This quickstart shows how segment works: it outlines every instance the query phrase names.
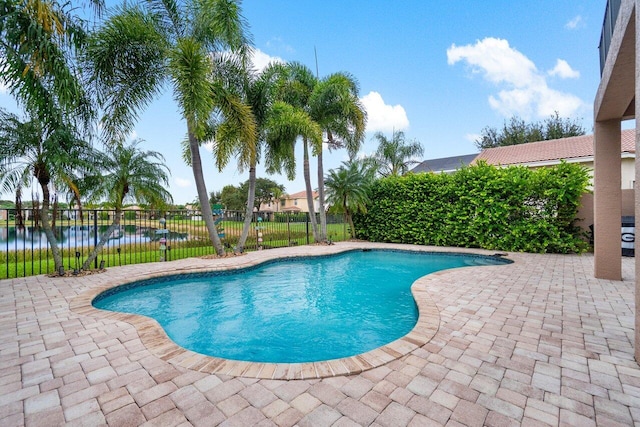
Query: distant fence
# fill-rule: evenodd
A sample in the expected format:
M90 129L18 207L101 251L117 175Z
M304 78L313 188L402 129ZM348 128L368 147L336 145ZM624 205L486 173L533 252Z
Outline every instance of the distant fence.
M124 210L122 214L120 225L111 235L92 266L96 268L102 264L105 268L129 264L173 260L215 254L200 212L194 211L164 211ZM23 209L20 216L15 209L0 209L0 279L53 273L55 269L50 247L36 211L32 209ZM113 221L115 210L84 210L60 209L52 220L65 271L77 271ZM249 235L245 244L245 251L310 244L314 241L309 215L305 213L277 212L259 212L253 214ZM223 211L214 216L221 240L227 251L232 251L242 232L244 212ZM328 240L337 241L349 239L349 231L341 215L327 215Z

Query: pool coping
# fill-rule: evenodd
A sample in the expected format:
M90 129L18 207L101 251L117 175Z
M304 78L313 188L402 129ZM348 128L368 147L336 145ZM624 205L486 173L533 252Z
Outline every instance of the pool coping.
M239 361L204 355L184 348L172 341L157 321L141 315L113 312L95 308L91 303L98 295L112 288L139 281L170 275L244 269L282 258L293 258L323 256L363 249L379 249L488 256L487 250L455 250L411 245L371 244L350 242L350 244L338 244L330 246L307 246L305 250L294 253L278 250L260 251L258 256L253 253L238 257L211 259L199 266L188 266L174 269L175 264L167 264L167 268L155 271L123 281L111 281L91 288L73 298L70 303L70 308L74 313L109 320L126 322L135 328L144 346L153 354L162 360L181 367L205 373L260 379L288 380L297 379L315 379L356 374L381 366L407 355L428 343L436 334L440 325L440 314L436 304L429 295L428 284L452 269L442 270L419 278L410 286L418 311L418 319L415 326L408 334L385 345L364 353L348 357L324 361L300 363L267 363ZM315 253L308 248L327 248ZM497 266L480 266L486 269ZM455 268L477 268L477 266Z

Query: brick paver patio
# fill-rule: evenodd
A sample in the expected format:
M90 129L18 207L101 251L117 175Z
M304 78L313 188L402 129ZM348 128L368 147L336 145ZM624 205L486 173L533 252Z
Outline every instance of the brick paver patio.
M132 324L92 310L80 313L76 308L83 295L113 284L169 272L210 269L251 264L279 255L323 254L355 247L412 247L362 243L343 243L332 246L311 246L255 252L241 257L208 260L198 259L110 268L106 273L74 278L48 278L44 276L0 281L0 426L108 425L289 426L415 425L480 426L539 425L640 425L640 368L633 358L634 259L623 259L623 283L593 279L593 256L510 254L513 265L465 268L436 273L418 280L437 311L438 330L427 343L386 364L354 375L302 380L259 379L204 372L184 367L179 358L159 357Z

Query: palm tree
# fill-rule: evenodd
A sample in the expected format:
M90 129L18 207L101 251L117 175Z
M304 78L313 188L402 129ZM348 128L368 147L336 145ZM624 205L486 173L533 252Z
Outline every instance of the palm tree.
M278 186L271 188L272 200L274 200L276 204L276 211L279 212L280 204L281 204L281 200L285 194L283 187Z
M310 117L309 101L317 80L309 68L297 62L292 62L280 67L276 85L276 95L277 99L285 102L289 107L289 114L301 117ZM309 144L311 144L312 152L315 156L322 149L322 129L316 124L319 133L312 139L302 136L303 152L303 171L309 214L315 241L319 240L318 226L314 208L310 174L309 153ZM294 151L295 143L281 151L274 158L268 169L276 171L285 168L290 177L295 176L295 160Z
M301 136L315 141L319 140L320 131L318 125L307 115L282 101L275 100L276 83L284 68L279 64L271 64L259 73L236 66L231 61L226 64L235 69L223 74L237 79L226 79L231 82L229 90L236 94L249 107L257 127L257 147L254 141L244 141L231 124L224 121L218 125L215 140L219 152L230 152L222 147L228 146L234 147L238 155L238 165L240 172L248 166L249 172L247 198L243 229L235 249L236 253L243 252L250 228L255 201L256 183L256 167L264 147L268 167L274 168L279 159L286 157L283 153L294 144L297 137Z
M421 144L416 140L406 141L403 131L394 132L391 140L387 139L381 132L377 132L373 137L378 140L378 147L375 154L375 158L378 164L378 173L382 176L396 176L404 174L408 171L410 166L419 162L412 159L425 153Z
M132 130L138 114L161 90L165 82L169 83L187 126L187 135L190 154L189 162L192 168L204 220L212 243L219 255L224 255L224 249L215 226L204 179L199 147L210 135L208 122L216 110L223 114L245 141L255 141L257 132L250 110L236 97L225 90L225 85L214 79L216 74L215 59L222 51L232 50L244 61L249 51L249 41L238 0L150 0L139 6L123 6L96 32L90 41L87 58L89 67L106 113L103 122L106 140L123 140L123 136ZM227 158L224 152L219 160Z
M47 132L43 127L45 125L35 118L24 123L13 114L0 110L0 166L0 182L4 183L11 182L18 184L24 182L24 177L28 175L35 177L42 191L42 207L40 211L40 219L52 252L56 271L60 271L63 266L62 258L52 226L49 220L49 206L51 198L50 186L54 181L72 184L77 176L91 168L94 153L91 146L85 141L77 136L72 129L60 127Z
M317 83L310 98L311 116L315 121L319 123L325 134L329 150L341 148L346 148L350 159L354 158L363 143L367 119L365 110L359 99L359 89L357 79L348 73L340 72L329 75ZM327 237L324 186L323 153L322 149L317 152L317 162L320 227L318 241L326 241Z
M369 189L375 175L375 168L370 167L366 162L360 161L352 161L350 162L345 162L337 169L330 170L325 182L327 189L327 201L331 206L330 210L337 213L343 213L345 217L345 221L349 224L353 237L356 238L356 231L353 221L353 213L366 213L369 201Z
M351 158L358 151L363 141L366 122L366 113L358 98L358 87L357 80L347 73L336 73L321 79L316 78L308 67L296 62L287 65L287 70L280 79L279 97L302 112L307 113L326 135L326 141L330 149L347 148ZM311 144L312 154L318 158L318 186L320 227L317 223L315 212L309 166L309 140L303 137L303 168L308 206L315 242L326 242L326 217L324 205L324 178L322 144Z
M82 265L83 270L89 269L94 260L115 229L119 227L125 201L154 204L172 203L172 198L167 189L169 182L169 171L164 162L164 158L160 153L153 151L143 151L138 147L143 140L137 139L129 145L123 145L118 143L107 146L106 151L98 156L96 160L100 167L99 173L86 178L87 197L92 201L107 200L115 209L115 215L112 223L102 235L99 242L94 248Z
M0 73L9 91L25 109L33 119L37 119L46 132L52 132L55 128L66 125L70 117L78 123L88 127L92 112L91 104L80 80L74 62L77 52L83 48L86 38L84 22L72 14L72 5L68 2L37 0L6 0L0 4ZM103 4L102 0L90 1L99 11Z

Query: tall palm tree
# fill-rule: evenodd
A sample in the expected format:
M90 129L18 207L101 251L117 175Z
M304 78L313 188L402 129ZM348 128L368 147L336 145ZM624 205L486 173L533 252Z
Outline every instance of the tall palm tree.
M32 175L37 181L42 191L42 207L40 211L40 219L53 255L56 271L63 267L62 258L49 216L49 209L51 197L50 186L54 181L72 183L76 176L80 175L91 168L94 154L92 147L85 141L76 135L72 129L60 127L47 132L43 127L43 123L35 119L23 123L16 115L0 110L0 166L0 182L21 182L26 175Z
M310 108L309 101L317 83L317 79L309 68L299 62L294 62L284 65L279 69L276 87L276 98L285 102L290 108L287 114L310 117ZM317 155L322 149L322 131L318 124L319 135L312 139L302 136L303 154L303 173L308 207L314 240L319 241L319 233L313 200L313 195L310 174L309 149L311 144L312 155ZM274 157L273 162L269 165L269 170L279 170L284 167L290 176L295 175L295 160L294 153L295 143L280 152Z
M360 161L352 161L350 162L345 162L337 169L330 170L328 175L325 180L325 184L327 188L327 201L331 206L330 211L344 214L345 220L349 225L351 229L352 236L356 239L356 232L353 221L353 213L366 213L369 201L369 189L375 176L375 168L370 167L366 162Z
M142 140L138 139L128 145L123 145L119 143L109 145L96 159L100 167L99 173L86 178L87 197L91 202L108 201L115 209L115 215L112 223L102 235L99 242L90 253L82 266L83 270L89 269L94 260L115 229L119 227L125 200L137 203L164 204L173 202L171 195L167 190L169 183L169 171L164 162L164 158L160 153L153 151L143 151L139 147Z
M382 176L397 176L406 173L413 164L419 163L415 158L424 154L424 147L416 140L405 141L404 131L394 131L391 139L386 138L381 132L374 133L374 137L378 142L378 147L375 154L375 158L378 164L378 173Z
M315 86L310 99L310 115L321 127L324 132L329 150L346 148L350 159L354 158L363 143L367 118L365 109L359 99L359 88L357 80L354 76L344 72L332 74L321 80ZM327 241L327 231L325 205L323 160L323 149L317 153L317 162L320 228L318 241Z
M215 79L216 73L214 58L227 49L233 51L244 60L250 51L245 19L241 15L239 0L149 0L142 5L124 6L118 9L94 35L90 41L87 58L89 66L105 109L104 129L107 140L122 140L124 135L131 131L141 110L152 101L166 82L171 85L175 99L186 122L191 165L205 223L212 243L219 255L224 255L224 249L215 226L204 179L199 146L209 137L208 124L215 110L223 114L245 141L255 141L257 132L250 110L236 97L225 90L225 85Z
M255 199L256 183L256 168L261 152L265 152L268 167L274 168L279 159L286 157L283 153L294 144L297 137L301 136L318 142L321 132L317 124L304 112L295 110L292 106L275 99L276 83L283 70L282 64L271 64L259 73L252 70L236 66L230 61L226 64L236 69L224 74L236 78L227 79L231 84L230 91L234 92L250 109L257 127L257 145L251 146L256 141L243 141L232 124L224 121L218 125L215 140L219 152L230 152L222 146L234 147L238 157L238 166L240 171L248 167L249 175L246 208L242 233L234 250L238 253L243 252L250 228Z
M366 113L358 98L358 82L351 74L342 72L333 74L319 80L308 67L296 62L287 65L288 70L280 80L280 98L301 111L306 112L326 136L326 141L330 149L347 148L351 158L358 151L363 141L366 122ZM318 227L314 206L309 163L309 140L303 137L303 168L308 206L315 242L326 242L326 217L324 205L324 177L322 144L311 144L312 154L318 158L318 187L320 224Z

